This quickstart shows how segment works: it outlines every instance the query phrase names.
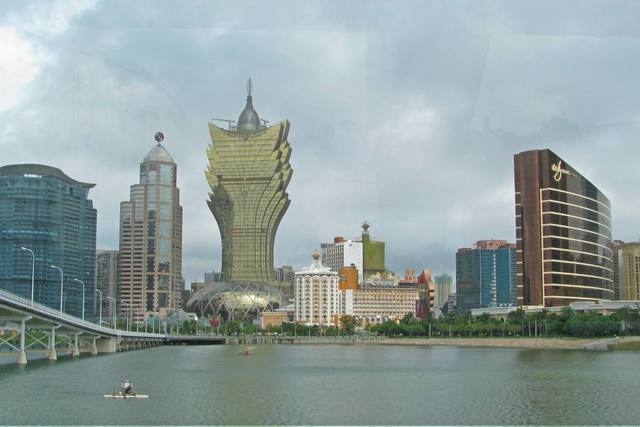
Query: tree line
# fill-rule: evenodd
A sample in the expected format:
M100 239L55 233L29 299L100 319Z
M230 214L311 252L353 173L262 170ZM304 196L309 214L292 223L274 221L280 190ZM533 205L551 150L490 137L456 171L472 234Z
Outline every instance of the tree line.
M399 322L391 321L361 327L358 321L350 316L341 316L340 327L315 325L309 326L292 322L286 322L281 325L261 328L250 322L232 321L222 322L216 327L201 325L194 321L184 321L176 332L189 335L207 333L213 333L230 336L236 336L260 334L274 334L290 336L341 336L352 335L359 331L369 334L396 337L402 336L417 337L523 337L561 336L574 337L593 337L623 335L640 335L640 311L626 308L618 310L610 315L604 315L592 312L580 313L565 307L559 312L551 312L547 310L526 313L520 308L511 312L503 319L491 317L488 313L473 318L470 313L449 313L437 319L431 316L426 319L420 319L408 312Z
M640 311L626 308L617 311L610 315L604 315L592 312L578 313L565 306L560 312L551 312L547 310L526 313L520 308L509 313L505 319L494 318L487 314L474 317L469 313L449 313L437 319L430 317L426 319L420 319L409 313L398 323L392 321L370 326L369 331L375 334L390 336L427 336L450 337L493 336L526 336L530 337L547 336L591 337L621 335L640 335Z

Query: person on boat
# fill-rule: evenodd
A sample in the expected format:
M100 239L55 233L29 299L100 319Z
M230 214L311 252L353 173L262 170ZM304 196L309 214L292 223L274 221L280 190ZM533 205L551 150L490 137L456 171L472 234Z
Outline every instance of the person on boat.
M132 383L128 381L127 381L126 381L122 383L122 394L126 396L136 394L133 392Z

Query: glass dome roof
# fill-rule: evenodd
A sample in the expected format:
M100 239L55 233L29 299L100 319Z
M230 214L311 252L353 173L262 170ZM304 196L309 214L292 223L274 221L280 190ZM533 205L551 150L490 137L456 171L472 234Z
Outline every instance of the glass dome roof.
M187 308L201 316L218 316L226 320L254 320L261 311L272 311L287 304L287 300L282 291L267 284L244 283L238 282L220 282L197 291L187 302Z

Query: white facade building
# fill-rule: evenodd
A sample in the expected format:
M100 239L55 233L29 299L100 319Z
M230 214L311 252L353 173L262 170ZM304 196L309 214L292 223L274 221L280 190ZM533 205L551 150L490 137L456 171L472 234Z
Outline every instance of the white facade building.
M340 299L341 305L341 313L355 317L369 323L380 323L389 320L399 320L408 313L416 314L416 302L418 298L417 286L391 286L367 285L355 290L345 290L341 291Z
M313 254L313 263L309 266L295 273L295 316L294 320L308 325L316 324L323 325L333 325L335 319L340 312L340 303L339 280L338 273L332 270L328 267L323 266L320 260L321 255L317 252Z
M333 271L337 272L340 268L349 266L353 263L358 270L359 283L363 283L363 245L362 241L345 240L336 236L333 243L325 243L321 245L322 263Z

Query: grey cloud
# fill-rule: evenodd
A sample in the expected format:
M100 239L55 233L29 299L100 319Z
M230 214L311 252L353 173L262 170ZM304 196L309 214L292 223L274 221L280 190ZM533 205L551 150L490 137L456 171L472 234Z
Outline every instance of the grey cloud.
M244 105L244 83L250 75L255 81L255 106L261 117L274 121L288 118L292 123L290 137L294 174L289 190L293 202L283 220L276 242L276 264L308 265L309 252L334 236L357 237L361 220L371 221L373 236L388 242L388 267L400 274L407 268L431 268L436 272L454 272L455 249L489 237L514 239L512 155L520 150L550 147L612 197L616 238L637 239L636 219L640 209L632 184L640 174L635 166L638 114L636 25L629 17L638 15L640 4L621 1L614 10L605 2L322 2L229 2L190 2L178 9L173 2L106 2L74 19L67 32L39 40L55 57L31 85L19 106L0 115L0 145L5 163L40 161L60 167L75 178L98 183L92 195L99 212L98 236L99 246L117 247L119 201L127 200L129 185L137 182L138 164L152 145L153 132L161 128L167 135L167 147L178 163L178 179L184 210L184 274L187 281L200 279L203 272L220 266L220 235L205 202L209 190L203 174L206 165L207 121L214 117L235 119Z

